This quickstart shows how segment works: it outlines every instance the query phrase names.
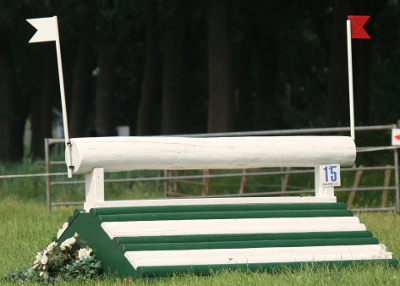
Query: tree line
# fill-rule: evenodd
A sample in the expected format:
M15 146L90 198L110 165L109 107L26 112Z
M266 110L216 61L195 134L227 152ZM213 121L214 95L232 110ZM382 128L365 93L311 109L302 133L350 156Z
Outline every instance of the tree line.
M319 1L283 0L279 1L257 0L171 0L167 1L147 0L38 1L20 0L0 4L0 161L19 161L24 155L23 136L27 121L32 131L31 156L43 156L43 139L52 136L52 130L60 110L60 100L54 43L27 44L35 30L24 19L58 15L65 79L70 133L71 137L116 135L116 126L129 124L132 135L175 134L316 127L347 125L349 120L346 41L346 15L371 15L365 27L372 40L353 40L353 50L356 124L383 124L396 122L398 105L397 100L398 88L394 79L398 76L400 7L397 0L333 0Z

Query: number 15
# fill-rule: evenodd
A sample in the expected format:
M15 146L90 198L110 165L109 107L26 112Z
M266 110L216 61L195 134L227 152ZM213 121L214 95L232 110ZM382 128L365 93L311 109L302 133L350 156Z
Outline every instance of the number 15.
M329 164L325 165L321 165L319 166L320 174L320 181L322 185L327 186L339 186L341 185L340 181L340 165L338 164Z
M336 182L337 180L337 171L335 169L338 167L336 166L325 166L325 168L323 169L325 172L325 181L328 182ZM330 181L328 177L329 175L328 173L330 173L330 179ZM327 171L330 170L330 172Z

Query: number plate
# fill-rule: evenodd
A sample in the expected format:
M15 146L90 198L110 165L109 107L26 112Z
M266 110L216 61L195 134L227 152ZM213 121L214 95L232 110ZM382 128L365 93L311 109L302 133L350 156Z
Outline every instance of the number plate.
M320 181L322 186L339 186L341 185L340 176L340 165L338 164L331 164L329 165L320 165Z

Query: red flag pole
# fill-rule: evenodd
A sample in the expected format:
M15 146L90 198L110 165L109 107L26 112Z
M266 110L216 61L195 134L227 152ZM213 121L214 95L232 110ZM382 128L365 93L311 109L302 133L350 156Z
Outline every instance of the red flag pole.
M351 31L351 21L347 20L347 42L348 64L348 72L349 94L349 98L350 120L350 129L351 137L354 141L355 139L355 132L354 113L354 95L353 74L352 53L352 49L351 38L352 40Z

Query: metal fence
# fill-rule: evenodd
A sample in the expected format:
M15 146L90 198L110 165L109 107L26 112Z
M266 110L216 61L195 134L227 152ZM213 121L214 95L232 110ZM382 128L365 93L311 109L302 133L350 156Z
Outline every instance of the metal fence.
M289 168L276 171L264 171L248 172L245 170L237 173L215 174L210 174L207 170L201 175L172 175L167 172L160 176L154 177L134 178L106 179L105 183L135 182L146 181L165 181L165 195L172 194L179 195L179 193L168 190L168 183L193 183L203 187L202 195L207 195L208 197L259 196L275 196L314 193L314 189L306 190L288 190L284 187L290 174L313 173L315 170L293 170ZM356 153L371 152L376 152L388 150L393 152L393 164L384 166L374 166L364 167L360 165L357 167L345 168L341 168L341 172L356 172L356 178L351 188L335 188L335 192L350 192L348 204L350 208L353 202L349 199L354 198L355 192L374 191L382 191L382 200L386 199L389 191L395 191L396 202L396 206L392 207L387 207L382 201L382 206L378 208L372 208L352 209L359 211L382 211L395 210L400 214L399 185L398 146L386 146L358 147ZM302 129L280 130L264 131L196 134L182 135L175 136L198 137L261 136L290 135L315 134L321 134L326 133L333 134L350 131L349 127L337 128L324 128ZM45 138L45 145L46 190L47 200L47 209L50 214L52 206L67 205L76 205L83 204L83 202L59 202L55 203L51 201L52 186L59 185L84 184L84 181L52 181L51 165L65 165L65 161L51 161L50 156L50 146L54 144L64 144L64 139L57 139ZM271 176L273 175L286 176L286 180L282 180L282 185L279 191L249 193L245 193L244 190L247 178L251 176ZM219 195L209 195L209 180L217 178L227 178L229 177L241 177L242 181L239 192L235 194ZM385 183L381 186L364 186L360 187L356 181L359 182L363 171L385 171ZM381 125L379 126L362 126L354 128L357 132L368 131L392 130L397 125ZM394 185L390 185L390 179L386 180L386 176L390 178L391 171L394 171ZM202 179L204 182L190 182L194 179ZM63 173L57 173L57 175L67 176L67 172Z

